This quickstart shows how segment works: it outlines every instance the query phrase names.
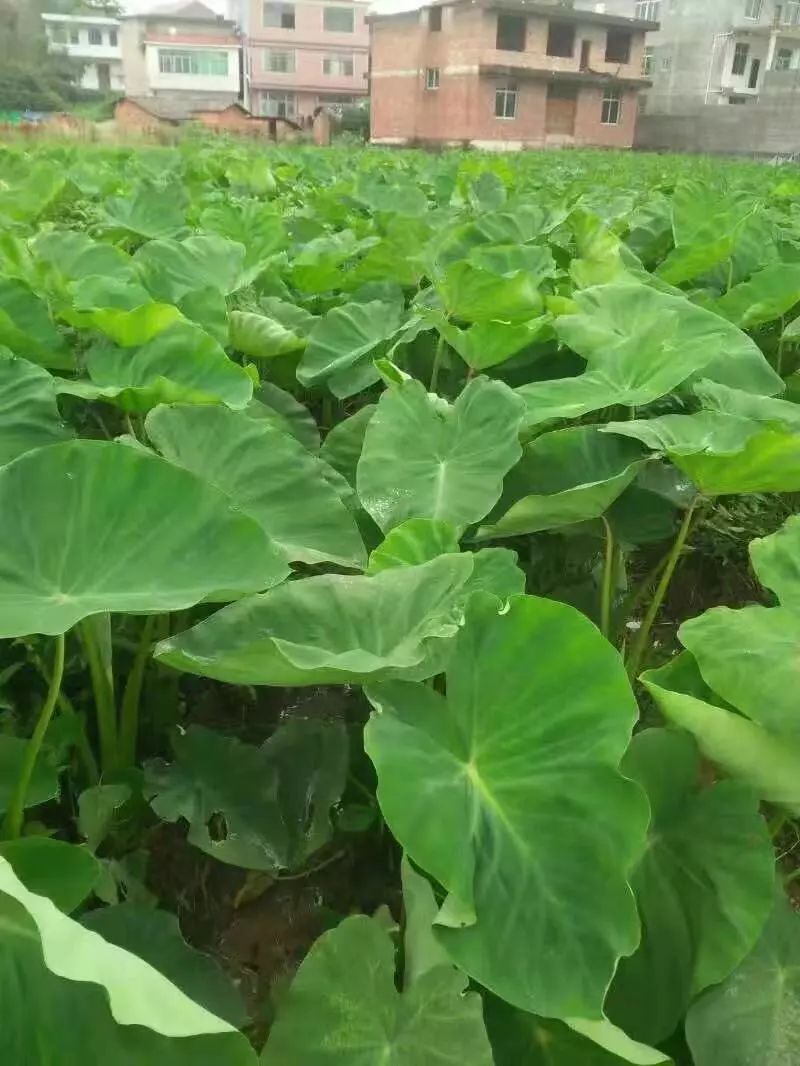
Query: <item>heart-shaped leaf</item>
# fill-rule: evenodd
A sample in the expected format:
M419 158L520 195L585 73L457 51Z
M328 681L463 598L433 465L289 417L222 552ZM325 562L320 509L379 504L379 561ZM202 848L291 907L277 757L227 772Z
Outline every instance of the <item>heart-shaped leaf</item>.
M71 430L62 422L56 399L55 381L47 371L24 359L17 358L7 349L0 348L0 466L29 450L68 439L72 436Z

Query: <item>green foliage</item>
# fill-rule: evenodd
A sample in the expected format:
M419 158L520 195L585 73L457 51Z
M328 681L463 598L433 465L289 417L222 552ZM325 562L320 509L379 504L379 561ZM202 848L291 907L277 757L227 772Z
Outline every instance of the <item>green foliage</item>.
M40 144L0 147L0 957L3 1063L97 1066L331 1066L615 1066L781 1066L798 1058L797 922L784 901L800 814L800 729L795 708L800 638L800 409L798 184L781 169L639 155L418 153L254 146L196 138L174 149ZM237 973L244 1003L205 946L237 966L220 914L259 941ZM0 29L0 107L7 71L34 67L42 41L23 52ZM41 61L42 92L54 75Z

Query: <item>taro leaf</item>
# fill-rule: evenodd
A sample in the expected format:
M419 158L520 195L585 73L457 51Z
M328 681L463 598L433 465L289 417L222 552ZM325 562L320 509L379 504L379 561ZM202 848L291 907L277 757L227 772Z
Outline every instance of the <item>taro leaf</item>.
M233 311L230 316L230 345L236 350L253 358L270 358L303 350L307 344L307 339L287 329L279 322L262 314L242 311Z
M152 240L139 249L133 259L144 285L156 300L175 304L192 290L214 288L225 294L233 293L240 285L245 255L244 245L214 234L190 236L183 241L169 240Z
M782 606L796 610L800 607L800 516L791 516L779 530L767 537L753 540L750 544L750 552L753 568L760 582L777 596Z
M389 828L411 859L440 883L450 895L439 917L438 936L453 961L479 982L515 1006L549 1015L600 1019L603 1000L619 957L633 951L638 941L637 911L626 879L642 848L647 820L647 805L638 788L616 771L638 712L619 657L586 618L563 603L519 596L503 612L496 597L473 595L447 667L447 698L427 686L400 681L370 685L367 693L375 709L365 731L365 747L377 770L379 803Z
M787 1066L800 1060L800 919L782 893L776 893L773 912L752 952L723 983L705 993L691 1006L686 1023L686 1036L696 1066Z
M610 424L603 431L633 437L663 452L694 484L702 494L711 496L763 492L787 492L800 490L800 435L780 428L767 428L750 419L709 411L702 411L692 415L669 415L654 419Z
M673 226L675 249L659 267L658 274L676 285L707 272L717 264L730 258L733 254L740 231L752 209L752 202L744 203L742 199L722 195L719 189L695 180L685 180L676 187L672 200Z
M170 981L194 1002L235 1027L243 1025L247 1018L241 997L217 961L187 944L182 935L177 917L165 911L136 904L125 903L91 911L81 918L81 924L103 937L105 941L141 958Z
M363 450L363 444L368 424L377 409L375 404L367 404L353 415L333 427L327 435L320 449L320 455L329 465L346 479L351 486L355 489L357 478L357 466Z
M792 309L800 300L800 264L778 262L768 266L754 274L745 282L735 286L713 304L713 310L741 328L748 330L780 318Z
M405 922L403 942L404 949L403 986L406 991L428 972L439 966L451 966L449 957L434 935L433 928L439 908L430 882L415 870L407 856L402 856L401 873Z
M500 497L503 478L522 455L517 433L524 407L504 383L478 377L467 384L452 406L429 395L420 382L411 380L385 391L369 423L357 472L357 490L363 505L384 532L412 517L445 520L460 529L483 518Z
M365 304L353 302L333 309L316 323L309 334L308 343L297 370L298 379L304 386L310 386L355 367L379 352L380 347L400 329L402 312L398 306L380 301L373 301Z
M419 566L392 568L372 576L326 575L286 583L284 587L230 605L191 629L158 644L155 658L180 670L239 684L260 684L282 686L357 683L407 670L424 668L430 646L453 635L456 608L473 571L472 555L444 555Z
M429 1066L434 1061L442 1066L491 1066L492 1058L482 1016L480 996L466 991L466 978L448 965L432 968L401 995L395 987L394 945L390 937L374 919L359 915L350 917L316 941L301 965L282 1003L262 1056L263 1066L319 1066L321 1057L332 1066Z
M74 434L63 422L56 401L55 381L46 370L24 359L17 358L6 349L0 347L0 466L32 449L68 439Z
M144 413L160 403L185 402L210 404L220 402L237 409L245 407L252 398L252 380L246 370L228 358L219 343L195 325L186 322L173 325L133 352L118 348L96 348L88 351L87 366L91 382L58 380L59 391L92 399L105 399L132 413Z
M177 303L178 308L185 317L200 327L224 347L229 343L228 309L225 294L214 287L189 291Z
M28 743L26 739L0 734L0 812L6 811L16 783L21 773ZM54 754L46 747L37 759L25 798L26 807L32 807L56 798L60 792L58 780L59 770ZM2 611L2 602L0 598L0 611Z
M714 608L683 624L679 631L679 639L694 658L704 680L715 693L746 716L774 733L790 735L800 740L800 721L795 698L800 673L798 669L798 649L800 645L800 615L793 610L781 607L771 608L754 605L737 610L724 607Z
M233 509L224 494L146 451L108 442L81 440L28 452L0 470L0 511L3 523L0 553L0 637L62 633L84 617L104 612L164 612L187 608L221 589L248 591L267 587L285 578L289 567L255 521Z
M113 824L117 812L132 796L132 791L129 785L122 783L113 783L92 786L84 790L78 798L78 830L86 840L87 846L94 853L106 837Z
M694 386L695 393L706 410L737 416L759 422L778 423L800 431L800 405L781 399L759 395L730 388L719 383L703 380Z
M465 261L459 261L449 267L436 286L443 304L449 316L471 323L498 319L511 323L527 322L542 313L543 301L539 289L539 278L525 270L518 269L511 273L500 274Z
M111 244L93 240L84 232L68 230L39 233L31 244L37 261L46 265L48 278L56 289L62 290L78 281L91 278L95 284L102 280L120 283L132 283L135 292L135 275L131 258L121 249Z
M269 382L263 382L254 390L253 399L246 409L248 416L257 419L263 418L293 436L310 452L318 452L320 448L320 434L316 423L309 410L290 393Z
M185 230L185 211L186 193L180 182L158 187L143 182L127 197L119 197L108 200L102 207L106 225L149 240L173 237Z
M466 330L462 330L445 320L437 324L438 330L448 343L473 370L480 371L505 362L531 344L552 334L549 318L544 315L527 322L517 323L490 320L475 323Z
M692 733L704 756L731 777L749 786L760 798L784 807L795 814L800 814L800 742L794 737L772 733L754 722L714 704L714 697L702 678L694 660L688 652L684 652L665 667L645 672L640 678L669 722Z
M330 807L340 799L346 776L346 737L340 723L294 719L277 731L260 748L195 725L174 739L175 761L169 765L158 759L148 764L146 789L156 815L171 823L183 818L189 823L188 842L220 861L252 870L273 871L297 866L330 839Z
M495 1066L624 1066L667 1066L672 1061L664 1054L634 1041L606 1020L598 1022L573 1021L569 1024L553 1019L542 1018L517 1009L493 996L486 996L484 1014L494 1056Z
M89 275L72 283L70 290L72 307L59 308L59 316L77 328L88 327L91 323L91 312L101 309L111 309L129 311L151 302L150 295L138 282L129 278L124 278Z
M400 566L417 565L447 553L457 553L460 549L454 528L447 522L421 518L408 520L392 530L378 547L370 554L367 574L375 574L384 569Z
M8 347L16 354L50 369L68 369L74 366L74 358L50 318L47 306L42 299L31 290L25 282L10 278L0 278L0 344Z
M560 527L600 517L633 481L647 456L640 445L613 439L591 426L579 426L544 434L524 449L521 460L506 476L502 495L488 522L479 529L479 538L492 538L531 533Z
M100 308L85 316L82 324L95 329L109 337L114 343L124 348L142 346L175 324L183 321L183 317L178 308L170 304L149 301L129 310L106 307Z
M0 855L12 866L14 873L30 892L47 897L64 913L70 913L83 903L95 887L100 877L101 869L97 860L87 848L70 844L43 836L29 836L0 843Z
M697 374L751 392L772 395L783 390L782 380L771 368L753 340L724 319L679 297L663 293L645 285L621 282L575 292L576 314L558 316L554 324L560 340L588 361L588 371L577 377L532 383L517 389L529 408L528 422L535 424L554 418L574 418L610 405L644 406L667 394Z
M60 912L50 900L27 891L6 860L0 857L0 913L4 931L0 961L0 994L7 1014L0 1043L4 1062L34 1066L84 1066L88 1063L112 1063L116 1066L206 1066L210 1061L221 1066L252 1066L255 1058L244 1036L200 1006L139 958L109 943Z
M607 1012L632 1038L655 1044L663 1041L676 1030L694 995L728 976L753 947L771 909L774 884L774 856L768 829L758 810L758 800L747 786L725 780L705 789L700 787L701 770L697 747L689 734L661 729L649 729L636 735L622 763L622 771L646 791L651 807L649 846L632 879L642 923L642 942L632 957L621 960L606 1003Z
M164 457L221 490L236 508L253 518L290 559L312 563L329 562L360 570L367 560L361 538L351 514L326 479L321 460L310 454L295 438L266 422L221 406L176 406L160 406L151 411L146 420L146 433Z

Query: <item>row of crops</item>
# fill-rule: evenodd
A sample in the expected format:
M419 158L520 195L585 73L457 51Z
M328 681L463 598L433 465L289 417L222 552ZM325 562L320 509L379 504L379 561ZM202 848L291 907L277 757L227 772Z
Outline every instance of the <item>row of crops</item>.
M793 169L605 153L492 156L298 150L264 152L196 141L180 148L0 147L0 621L0 1060L13 1066L620 1066L783 1066L800 1061L800 920L791 907L800 798L800 518L791 516L800 478L800 181ZM254 982L185 938L163 870L181 847L202 865L205 892L222 870L237 877L242 904L274 893L366 854L382 886L371 901L339 908L278 978ZM742 563L747 591L707 609L702 590L717 579L713 552L694 572L696 612L675 618L675 583L722 528Z

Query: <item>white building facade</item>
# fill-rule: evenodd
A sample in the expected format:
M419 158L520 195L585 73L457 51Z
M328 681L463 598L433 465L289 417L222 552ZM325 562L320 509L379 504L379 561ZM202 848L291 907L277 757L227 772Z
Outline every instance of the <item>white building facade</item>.
M123 91L125 87L122 57L120 20L113 17L86 15L67 15L46 12L42 15L49 50L69 56L82 66L79 85L86 89L104 92Z

